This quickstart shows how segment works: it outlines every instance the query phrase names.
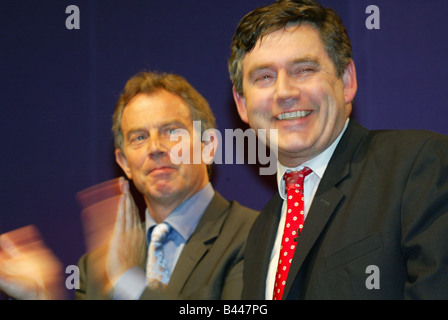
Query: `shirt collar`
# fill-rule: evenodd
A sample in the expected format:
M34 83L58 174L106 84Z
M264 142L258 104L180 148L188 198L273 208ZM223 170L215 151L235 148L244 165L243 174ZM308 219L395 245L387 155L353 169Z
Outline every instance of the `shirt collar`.
M194 231L202 216L212 199L215 192L210 182L206 186L181 204L172 212L169 215L164 221L168 224L186 241ZM148 233L148 230L157 224L150 214L147 208L145 212L146 222L146 230Z
M310 168L317 177L321 180L331 157L347 127L349 122L348 118L342 131L332 144L326 149L315 157L300 165L292 168L284 166L279 162L277 162L277 177L278 189L280 196L284 199L286 199L285 185L285 181L283 179L284 174L288 171L299 171L306 167Z

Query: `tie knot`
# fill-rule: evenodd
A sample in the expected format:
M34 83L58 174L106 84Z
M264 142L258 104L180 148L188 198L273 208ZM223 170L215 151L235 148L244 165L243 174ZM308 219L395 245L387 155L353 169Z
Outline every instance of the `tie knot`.
M290 172L285 173L284 178L286 186L286 190L293 189L298 189L303 190L303 185L305 177L313 171L310 168L306 167L300 171L296 171Z
M168 224L164 223L159 223L161 224L157 224L154 228L151 235L151 242L158 243L160 244L164 242L170 230L170 228Z

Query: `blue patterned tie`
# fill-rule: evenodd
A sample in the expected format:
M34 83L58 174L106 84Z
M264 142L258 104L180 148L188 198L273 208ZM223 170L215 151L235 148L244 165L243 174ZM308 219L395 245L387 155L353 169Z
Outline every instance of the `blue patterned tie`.
M146 271L146 278L147 284L151 289L158 290L164 289L168 283L170 278L170 272L165 259L163 252L163 244L170 230L170 226L165 223L160 223L154 227L151 236L151 240L149 244Z

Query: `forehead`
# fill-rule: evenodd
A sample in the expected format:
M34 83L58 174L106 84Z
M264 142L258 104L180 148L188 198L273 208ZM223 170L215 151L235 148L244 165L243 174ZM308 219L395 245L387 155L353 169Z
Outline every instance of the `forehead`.
M300 25L294 25L274 31L257 40L257 42L252 50L246 54L243 60L243 69L245 76L253 68L262 65L272 65L288 63L292 61L311 57L318 61L329 60L327 53L319 33L314 27L309 24L304 24Z
M173 119L180 120L178 119L190 120L191 116L190 109L184 100L177 95L162 89L150 94L140 93L131 99L124 109L122 120L122 124L129 121L136 122L147 120L159 121Z

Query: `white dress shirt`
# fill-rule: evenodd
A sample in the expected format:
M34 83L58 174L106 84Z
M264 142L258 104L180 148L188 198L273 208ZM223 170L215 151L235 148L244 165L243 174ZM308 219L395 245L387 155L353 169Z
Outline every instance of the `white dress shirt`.
M265 295L267 300L272 300L273 292L281 244L286 217L287 203L285 182L283 179L284 174L288 171L299 171L306 167L310 168L313 172L304 178L304 204L305 208L304 213L305 220L308 212L320 182L336 147L339 142L349 123L349 119L347 119L344 129L342 131L335 141L324 151L312 159L295 168L289 168L282 165L278 162L277 176L278 188L279 193L283 201L281 216L269 264L266 282L266 290ZM306 228L306 222L303 227Z

